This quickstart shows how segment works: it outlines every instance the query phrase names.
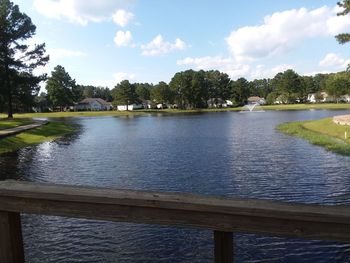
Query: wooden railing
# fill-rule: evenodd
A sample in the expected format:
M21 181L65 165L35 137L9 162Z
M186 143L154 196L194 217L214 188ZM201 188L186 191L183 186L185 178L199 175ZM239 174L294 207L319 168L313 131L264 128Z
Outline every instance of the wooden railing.
M320 239L350 242L350 207L344 206L327 206L295 204L267 201L233 199L183 194L178 194L123 190L68 186L9 181L2 181L0 187L0 263L24 262L23 242L21 230L20 213L38 214L80 218L125 222L182 226L214 230L214 254L215 262L233 262L233 232L241 232L305 238L310 239Z

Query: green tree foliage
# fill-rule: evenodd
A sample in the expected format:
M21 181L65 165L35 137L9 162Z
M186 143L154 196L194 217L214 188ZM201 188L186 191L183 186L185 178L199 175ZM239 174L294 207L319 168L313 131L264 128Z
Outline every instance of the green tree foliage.
M339 7L341 7L342 9L343 10L336 15L340 16L344 16L349 14L350 10L350 0L344 0L342 1L337 3ZM350 34L348 33L341 33L343 34L338 34L336 37L337 41L341 44L344 44L350 41Z
M30 46L25 42L35 35L36 29L30 18L25 13L21 13L18 6L7 0L0 0L0 74L2 81L0 88L0 93L3 100L6 100L7 104L8 117L13 118L13 104L15 100L18 106L24 99L26 105L28 97L32 97L38 93L38 85L47 75L35 76L32 71L39 66L43 66L48 62L49 57L45 55L45 44Z
M81 100L85 98L100 98L105 100L106 101L110 102L114 99L113 98L111 91L108 87L97 87L90 85L78 85L78 89L81 95Z
M349 93L350 89L350 84L349 73L343 73L333 74L327 79L325 88L328 95L333 96L336 101L339 102L341 96L346 94Z
M130 83L128 80L124 80L118 84L112 92L114 95L114 100L115 104L120 105L120 104L125 105L127 105L127 111L128 109L128 105L138 102L138 97L136 93L135 85Z
M135 84L136 88L136 93L140 100L150 100L151 98L151 91L153 87L153 86L147 83L137 83Z
M75 102L74 97L76 86L75 80L71 78L69 74L66 71L63 66L57 65L52 72L46 84L46 88L49 100L51 101L54 107L59 107L61 112L65 107L70 106Z
M235 81L231 81L232 99L232 100L236 106L241 106L247 103L248 98L251 94L250 93L249 86L249 82L244 78L239 78L239 79Z
M229 76L225 73L220 72L217 70L213 70L205 72L205 76L204 83L206 89L208 89L207 94L208 92L208 98L215 98L213 99L220 98L226 100L231 98L230 80Z
M158 104L158 103L165 104L169 104L173 103L174 99L173 93L168 84L164 82L159 82L158 84L154 86L151 90L151 97L150 97L152 101Z
M283 98L282 101L288 103L293 103L299 100L299 101L304 99L307 95L305 90L303 88L302 82L300 76L295 72L291 69L289 69L285 71L285 72L277 74L272 81L272 85L274 86L275 91L278 95L279 97Z
M271 93L273 89L272 90L271 80L269 79L256 79L249 83L250 89L250 95L254 96L258 96L262 98L267 98L267 96Z
M182 109L189 107L189 101L191 96L189 96L192 83L193 70L187 70L189 71L180 72L176 73L169 83L169 85L174 95L174 100L178 107Z

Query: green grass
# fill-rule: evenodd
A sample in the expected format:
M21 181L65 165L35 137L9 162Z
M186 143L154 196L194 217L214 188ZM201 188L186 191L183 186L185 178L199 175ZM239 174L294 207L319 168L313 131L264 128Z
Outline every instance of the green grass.
M264 110L306 110L319 109L338 110L343 110L350 109L350 104L342 103L337 104L335 103L321 103L319 104L294 104L278 105L274 105L262 106Z
M8 129L11 128L28 124L33 123L33 120L27 119L17 119L19 118L11 120L7 119L0 119L0 130L4 129Z
M314 121L305 121L286 123L277 126L277 130L290 135L299 137L304 139L315 145L321 146L330 151L343 155L350 156L350 126L344 126L333 123L332 118L323 119ZM346 130L348 137L346 140L344 134Z
M46 125L44 125L38 128L26 131L15 136L7 137L0 140L0 154L13 151L32 145L38 144L46 141L50 141L69 133L75 132L75 128L67 124L54 122L51 122Z
M73 112L60 112L40 113L36 113L14 114L15 118L54 118L77 117L87 117L110 116L135 116L156 113L176 114L187 113L215 112L241 111L243 107L237 107L235 108L228 108L206 109L182 110L173 109L155 110L139 110L126 112L124 111L107 111ZM275 105L261 106L265 110L305 110L320 109L339 110L343 110L350 109L350 104L340 104L323 103L321 104L299 104L279 105ZM4 118L7 116L4 114L0 114L0 118Z

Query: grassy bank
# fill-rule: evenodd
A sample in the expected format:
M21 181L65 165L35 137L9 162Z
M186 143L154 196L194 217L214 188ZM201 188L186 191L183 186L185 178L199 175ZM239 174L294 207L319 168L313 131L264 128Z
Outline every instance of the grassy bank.
M308 121L294 122L282 124L277 127L278 130L284 133L302 138L306 140L315 145L321 146L330 151L340 154L350 156L350 126L344 126L333 123L332 118L323 119L314 121ZM348 137L349 138L345 139L344 133L347 132Z
M77 117L87 117L110 116L141 116L147 114L159 113L174 114L192 113L211 112L241 111L243 107L239 107L235 108L228 108L206 109L184 110L173 109L155 110L141 110L125 112L126 111L103 111L81 112L61 112L41 113L37 113L15 114L15 118L54 118ZM319 110L323 109L334 110L343 110L350 109L350 104L291 104L289 105L275 105L261 106L265 110L277 110L281 111L286 110ZM4 118L7 116L4 114L0 114L0 118Z
M32 121L34 120L26 119L15 119L11 120L5 119L0 119L0 130L5 129L13 128L19 126L26 125L34 122Z
M66 134L74 132L75 128L69 125L61 123L51 122L46 125L44 125L38 128L26 131L15 136L7 137L0 140L0 154L13 151L32 145L38 144L47 141L53 140L57 138Z
M264 111L265 110L314 110L312 109L319 110L323 110L321 109L328 110L345 110L349 109L350 111L350 104L342 103L337 104L335 103L321 103L319 104L298 104L278 105L273 105L263 106Z

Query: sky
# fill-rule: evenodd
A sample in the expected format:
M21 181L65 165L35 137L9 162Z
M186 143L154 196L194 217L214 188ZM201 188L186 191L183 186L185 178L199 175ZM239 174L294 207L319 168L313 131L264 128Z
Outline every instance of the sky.
M12 0L19 6L20 10L30 16L37 29L37 33L30 43L45 43L47 52L50 56L50 63L44 68L38 69L38 73L50 73L56 65L62 65L70 75L78 84L114 87L118 83L125 79L135 82L147 82L156 84L161 81L169 82L176 72L183 71L188 69L219 70L226 73L233 79L244 77L250 80L272 77L276 74L290 68L303 75L344 71L350 61L350 45L339 45L334 37L338 33L350 32L350 16L337 16L338 8L335 1L321 0L257 0L243 1L221 0L64 0Z

